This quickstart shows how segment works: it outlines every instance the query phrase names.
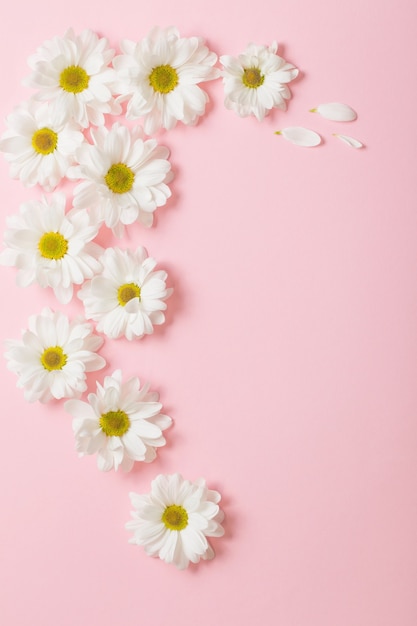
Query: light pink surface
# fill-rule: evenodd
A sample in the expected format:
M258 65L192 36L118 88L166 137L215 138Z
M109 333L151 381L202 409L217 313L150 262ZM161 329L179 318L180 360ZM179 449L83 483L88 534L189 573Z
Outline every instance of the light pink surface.
M109 5L95 0L55 5L46 0L30 3L10 3L0 23L2 93L0 119L32 92L19 84L28 71L25 59L46 39L64 33L67 27L94 29L116 45L121 38L140 39L154 25L177 25L184 36L202 35L217 54L237 54L250 42L280 41L280 52L301 70L287 113L277 112L261 124L252 119L241 119L224 108L221 81L209 85L211 104L200 125L160 134L160 141L170 148L176 176L171 203L158 211L155 229L131 228L123 246L143 244L168 272L175 292L168 305L168 323L142 342L107 341L101 353L108 359L107 373L118 367L159 389L165 410L176 421L156 462L127 474L99 473L93 457L77 459L69 416L59 402L45 406L27 404L1 359L2 398L0 616L7 626L164 626L231 626L414 626L417 622L417 425L416 420L417 274L415 26L417 14L415 1L264 0L248 6L234 0L137 2L122 0ZM183 572L145 555L142 548L129 545L124 523L130 518L129 490L146 492L154 475L177 471L191 479L202 476L223 494L226 536L214 543L217 559ZM17 289L14 269L2 267L2 339L19 337L29 315L47 305L80 314L80 302L65 308L41 288ZM16 212L20 203L39 194L8 178L8 164L0 157L1 231L7 215ZM326 101L348 102L360 113L353 124L334 124L308 112L311 107ZM305 125L321 133L326 143L312 150L293 146L272 132L290 125ZM363 140L367 148L357 152L331 137L337 131ZM106 246L118 243L106 235Z

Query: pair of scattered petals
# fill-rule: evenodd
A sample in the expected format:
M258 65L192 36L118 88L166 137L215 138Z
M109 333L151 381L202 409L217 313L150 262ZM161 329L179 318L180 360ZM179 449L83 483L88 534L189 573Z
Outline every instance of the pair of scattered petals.
M332 121L347 122L355 120L357 116L356 112L348 105L340 103L326 103L318 105L316 108L311 109L310 112L319 113L323 117Z
M340 134L334 133L333 132L333 136L337 137L337 138L351 147L357 149L363 148L363 144L358 140L352 137Z
M313 147L318 146L321 142L321 138L319 134L309 129L302 127L288 127L276 132L275 134L283 136L287 140L296 145L307 147Z

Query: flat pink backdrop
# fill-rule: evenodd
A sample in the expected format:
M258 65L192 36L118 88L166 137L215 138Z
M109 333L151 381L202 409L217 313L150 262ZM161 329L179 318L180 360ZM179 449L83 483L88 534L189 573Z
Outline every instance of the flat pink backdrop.
M153 384L175 424L157 461L127 474L98 472L95 457L77 458L69 416L58 402L46 406L27 404L1 359L2 399L0 621L9 626L137 626L231 626L414 626L417 622L417 463L416 384L417 327L416 98L416 5L414 0L316 0L262 0L246 7L235 0L119 1L113 4L76 0L65 4L10 2L0 24L1 119L32 92L19 84L28 71L26 60L42 42L73 26L77 32L88 26L108 38L115 47L121 38L141 39L153 25L176 25L184 36L201 35L217 54L239 54L249 41L268 44L277 38L282 54L301 69L287 113L276 112L263 122L239 118L224 107L221 80L208 85L211 102L199 126L159 134L159 141L170 148L175 177L172 202L157 211L156 226L149 230L134 225L121 246L143 244L168 272L175 292L169 303L167 324L142 342L107 341L101 353L108 359L107 373L118 367ZM226 536L214 543L217 559L180 572L129 544L124 524L130 517L129 491L147 492L155 475L177 471L191 480L203 475L223 496ZM28 317L46 305L74 314L83 311L78 300L65 308L38 286L18 289L13 268L2 268L2 339L19 337ZM40 195L8 177L8 164L0 158L1 230L22 201ZM272 132L290 125L304 125L322 133L324 145L311 150L293 146ZM349 102L359 113L357 122L337 125L309 112L311 107L325 101ZM363 141L367 148L356 152L332 137L332 132L344 132ZM106 232L106 246L119 243Z

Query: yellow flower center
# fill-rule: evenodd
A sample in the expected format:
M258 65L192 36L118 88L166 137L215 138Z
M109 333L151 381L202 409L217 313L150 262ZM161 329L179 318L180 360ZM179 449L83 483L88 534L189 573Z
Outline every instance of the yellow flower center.
M128 283L120 286L118 290L118 294L117 295L120 306L125 306L127 302L134 298L140 298L141 290L137 284L133 283Z
M59 83L61 88L66 91L72 93L76 94L81 92L88 88L89 82L89 77L85 70L81 67L73 65L66 68L61 72L60 77Z
M51 153L56 149L58 141L58 135L52 130L48 128L43 128L36 131L35 132L32 137L32 146L36 152L43 155L47 155Z
M154 91L165 94L173 90L177 85L179 81L177 72L172 66L168 65L162 65L154 68L149 76L150 85L153 87Z
M265 77L258 68L245 68L243 73L242 80L243 83L246 87L255 89L261 86L264 82Z
M105 181L108 187L112 192L120 194L126 193L132 188L135 176L131 169L123 163L118 163L112 165L105 176Z
M63 369L67 361L67 355L63 351L63 349L59 346L52 347L46 348L42 354L40 359L43 366L47 371L59 370Z
M125 412L121 410L111 411L101 415L99 422L100 426L104 433L108 436L116 436L120 437L128 431L130 426L130 421L128 416Z
M64 257L68 250L68 241L64 238L62 234L58 232L48 232L43 235L39 241L38 246L41 256L45 258L58 260Z
M175 530L180 531L186 528L188 524L188 514L186 510L181 506L177 505L171 505L166 507L161 518L166 527L171 530Z

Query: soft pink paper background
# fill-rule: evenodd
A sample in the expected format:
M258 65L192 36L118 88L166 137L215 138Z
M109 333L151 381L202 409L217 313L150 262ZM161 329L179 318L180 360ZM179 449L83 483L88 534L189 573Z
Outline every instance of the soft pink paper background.
M184 36L202 35L217 54L237 54L250 42L280 41L280 52L301 69L287 113L277 112L263 123L239 118L224 108L221 81L208 85L211 102L206 116L196 128L180 127L159 137L171 150L176 176L171 203L158 211L155 229L131 228L124 247L142 243L168 272L175 293L168 305L168 324L141 342L108 341L102 351L109 363L106 373L118 367L159 389L166 412L176 421L156 462L127 474L100 474L93 457L77 459L69 417L60 403L44 406L27 404L1 359L2 398L0 616L7 626L137 626L219 626L261 624L268 626L414 626L417 622L417 440L415 379L417 347L416 146L416 5L414 0L353 0L347 4L328 0L262 0L247 7L239 1L138 1L49 3L49 1L9 3L0 23L1 119L32 92L19 84L28 71L25 61L38 45L72 25L78 31L87 26L108 37L114 46L122 38L141 39L153 25L177 25ZM128 544L124 523L130 518L129 490L146 492L155 475L179 471L190 480L202 476L223 493L226 537L214 543L218 557L182 573ZM40 288L17 289L14 269L2 268L2 340L19 336L29 316L47 305L80 314L80 303L64 308ZM22 201L40 194L8 178L8 165L0 158L1 227ZM349 102L359 113L358 121L347 125L331 123L307 111L325 101ZM306 125L321 133L326 143L315 149L297 148L272 132L290 125ZM332 137L331 132L344 132L362 140L368 148L356 152Z

